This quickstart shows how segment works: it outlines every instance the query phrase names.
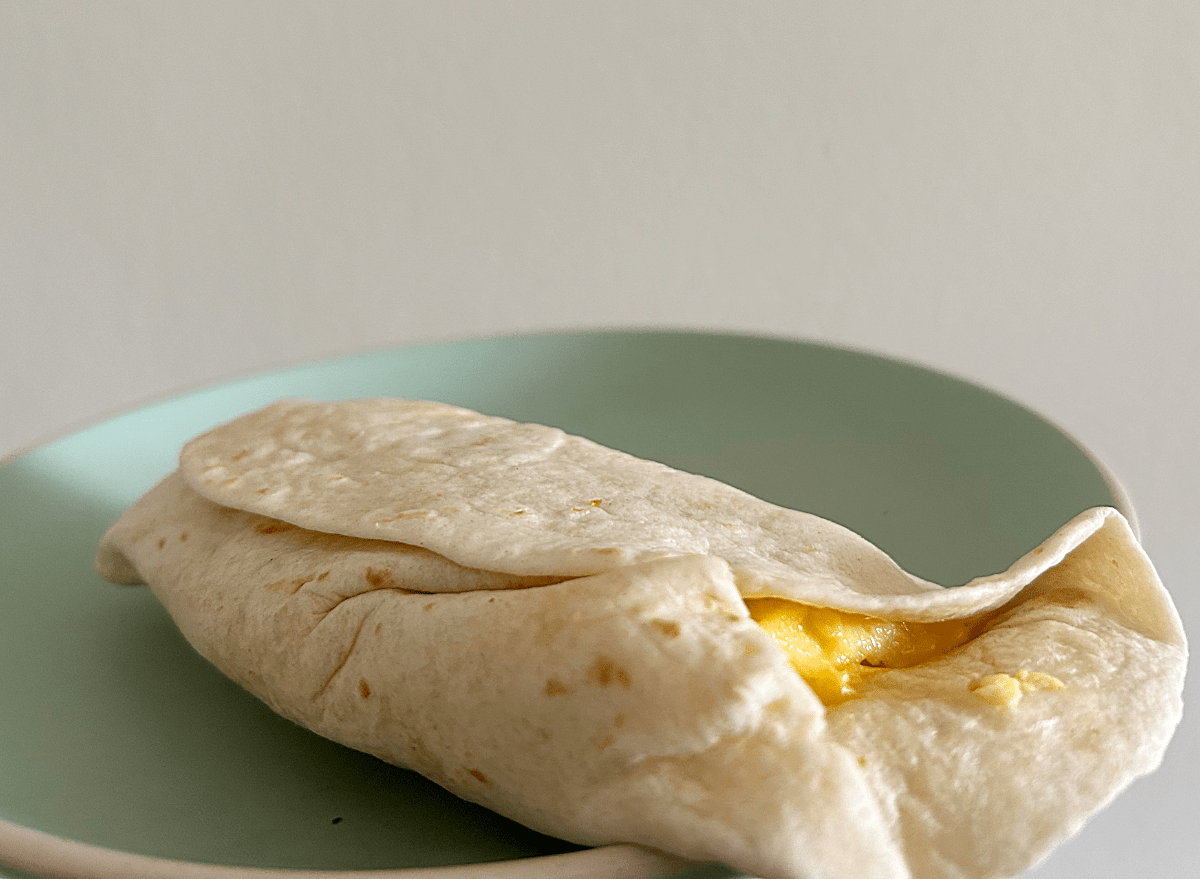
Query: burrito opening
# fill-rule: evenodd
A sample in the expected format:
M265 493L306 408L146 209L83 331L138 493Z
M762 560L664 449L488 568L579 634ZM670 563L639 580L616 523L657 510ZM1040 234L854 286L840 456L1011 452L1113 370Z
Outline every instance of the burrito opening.
M870 678L887 670L912 667L940 658L983 632L995 613L935 622L911 622L887 620L850 612L808 605L785 599L769 597L744 599L753 620L783 648L791 664L826 706L833 706L856 697L862 684Z

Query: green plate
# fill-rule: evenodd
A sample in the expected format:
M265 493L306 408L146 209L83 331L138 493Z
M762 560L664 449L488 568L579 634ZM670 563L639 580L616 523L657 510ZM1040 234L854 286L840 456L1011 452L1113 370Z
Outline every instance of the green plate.
M190 393L111 419L28 452L0 467L0 817L0 862L66 873L51 837L136 855L242 867L357 870L496 862L576 850L453 797L423 779L317 737L283 720L221 676L187 646L147 590L111 586L94 574L91 561L99 537L120 513L172 468L184 440L220 422L284 396L341 398L381 395L436 399L524 421L548 423L634 454L721 479L770 501L816 513L860 532L916 575L951 586L1005 568L1078 512L1096 504L1127 506L1117 486L1086 451L1048 422L997 394L933 371L867 354L789 340L686 332L593 332L473 340L405 348L293 368ZM72 857L107 857L106 853L74 846Z

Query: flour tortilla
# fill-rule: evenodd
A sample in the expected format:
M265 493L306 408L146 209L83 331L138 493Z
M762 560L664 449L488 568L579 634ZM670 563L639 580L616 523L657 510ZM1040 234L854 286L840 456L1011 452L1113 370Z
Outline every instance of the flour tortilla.
M148 582L192 644L216 666L284 715L335 740L420 772L451 790L544 832L586 844L632 841L698 861L720 860L762 877L995 877L1011 875L1041 857L1134 778L1157 767L1179 717L1186 648L1180 618L1120 513L1104 507L1082 513L1004 573L947 591L910 576L864 539L820 518L775 507L720 483L640 460L549 428L510 422L439 404L375 400L333 404L286 401L219 428L187 444L178 470L141 500L105 535L98 561L102 574L119 582ZM943 619L996 611L985 633L935 662L873 676L856 699L826 709L790 666L782 650L748 616L743 597L768 595L899 619ZM972 680L1022 669L1054 675L1067 689L1029 694L1011 708L997 708L970 692Z

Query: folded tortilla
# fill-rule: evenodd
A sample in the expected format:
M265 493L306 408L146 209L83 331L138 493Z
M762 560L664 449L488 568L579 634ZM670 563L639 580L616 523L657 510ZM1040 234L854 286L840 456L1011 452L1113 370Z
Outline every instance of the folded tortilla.
M718 482L635 458L548 427L517 423L438 403L366 399L339 403L283 401L217 428L185 446L180 468L130 509L102 540L97 567L113 582L148 583L196 650L277 712L327 737L421 773L450 790L546 833L584 844L634 842L697 861L721 861L766 879L1010 877L1039 859L1136 777L1157 767L1180 716L1187 646L1177 611L1123 517L1108 507L1083 512L1006 571L948 590L906 573L871 543L832 522L772 505ZM894 666L865 657L836 699L806 681L795 653L761 617L771 598L776 608L826 608L834 633L921 631L924 624L957 619L970 638Z

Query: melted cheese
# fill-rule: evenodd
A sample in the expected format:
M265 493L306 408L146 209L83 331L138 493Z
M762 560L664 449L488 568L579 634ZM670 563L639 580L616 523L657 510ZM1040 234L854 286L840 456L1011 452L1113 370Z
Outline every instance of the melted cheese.
M1060 679L1045 673L1021 669L1011 676L1005 673L998 673L986 675L971 682L968 686L969 691L990 704L1004 708L1012 708L1019 702L1024 694L1047 690L1052 691L1065 689L1066 685Z
M751 617L785 650L793 666L825 704L832 706L856 696L861 685L867 678L889 669L910 667L938 658L980 633L987 622L983 617L928 623L892 621L774 598L746 599Z
M1012 708L1019 702L1023 695L1021 684L1016 678L1003 673L997 673L984 676L973 681L969 684L968 689L977 697L990 704L1000 708Z

